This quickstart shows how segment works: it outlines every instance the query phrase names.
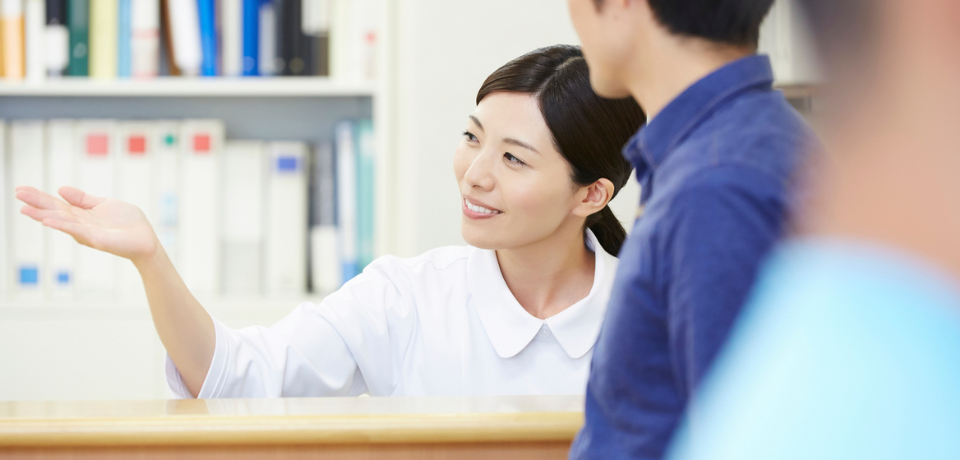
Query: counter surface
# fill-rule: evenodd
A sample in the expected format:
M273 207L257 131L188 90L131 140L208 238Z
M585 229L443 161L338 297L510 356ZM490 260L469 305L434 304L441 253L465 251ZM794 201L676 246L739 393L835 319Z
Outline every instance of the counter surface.
M523 442L570 442L583 422L583 396L511 396L507 397L385 397L255 399L44 402L0 402L0 448L54 446L193 446L228 445L381 444Z

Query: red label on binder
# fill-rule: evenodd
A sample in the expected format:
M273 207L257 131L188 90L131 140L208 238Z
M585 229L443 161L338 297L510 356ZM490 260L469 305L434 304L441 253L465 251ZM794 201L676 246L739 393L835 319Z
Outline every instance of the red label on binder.
M146 150L146 140L144 136L132 136L128 138L128 150L131 155L141 155L145 154Z
M194 136L193 141L193 148L194 152L199 153L209 153L211 149L211 143L210 136L206 134L199 134Z
M91 134L87 136L86 143L86 151L88 156L104 156L108 155L109 147L109 142L107 134Z

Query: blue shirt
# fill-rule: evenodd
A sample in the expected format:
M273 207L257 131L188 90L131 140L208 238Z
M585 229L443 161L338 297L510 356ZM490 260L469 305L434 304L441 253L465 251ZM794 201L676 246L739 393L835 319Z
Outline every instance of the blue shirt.
M641 205L644 210L619 254L620 264L605 321L594 354L586 398L586 424L572 446L571 458L661 458L688 400L724 342L752 284L760 261L781 234L787 210L789 185L811 135L800 116L772 86L773 78L768 57L753 55L724 66L685 90L631 140L623 153L634 165L642 188Z
M739 321L732 337L697 397L671 451L672 460L867 459L873 460L916 459L960 459L960 293L955 282L936 270L888 250L836 240L810 239L786 244L764 269L755 295Z

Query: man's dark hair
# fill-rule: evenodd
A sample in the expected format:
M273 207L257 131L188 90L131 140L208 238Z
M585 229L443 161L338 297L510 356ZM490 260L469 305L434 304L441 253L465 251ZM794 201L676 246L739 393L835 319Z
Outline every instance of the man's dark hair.
M805 14L805 18L810 26L811 34L828 73L835 74L857 74L868 73L876 50L872 45L876 40L875 33L876 17L878 13L877 0L800 0L799 4Z
M719 43L737 46L757 47L759 37L760 25L772 6L773 0L647 0L658 21L672 33L677 35L700 38ZM594 0L599 9L604 0Z
M876 13L875 0L801 0L800 3L806 14L814 39L823 52L829 55L839 52L852 54L871 39L872 30L871 25L875 22L872 15Z

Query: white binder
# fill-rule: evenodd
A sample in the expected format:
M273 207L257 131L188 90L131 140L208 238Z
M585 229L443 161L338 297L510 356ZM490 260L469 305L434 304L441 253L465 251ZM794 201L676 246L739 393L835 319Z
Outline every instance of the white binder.
M156 185L152 214L147 215L168 257L176 264L178 256L179 200L180 168L180 123L170 120L162 120L154 122L153 143Z
M75 127L76 141L75 145L77 180L79 188L85 192L95 196L116 198L116 178L115 165L117 148L116 143L116 122L112 120L79 120ZM116 280L116 268L119 261L116 256L84 246L78 248L75 267L76 275L75 290L80 297L95 298L112 298L115 292Z
M223 271L224 293L229 296L255 296L261 294L262 264L264 215L263 208L265 159L264 154L264 143L257 141L232 141L226 143L223 161L224 169L224 178L223 195L224 199L223 242Z
M181 180L180 195L180 213L177 267L187 285L195 295L208 297L220 294L221 283L220 256L220 223L222 212L220 177L220 158L224 141L224 126L220 120L187 120L182 123L180 140L182 151L180 173Z
M131 25L132 32L131 41L131 73L134 78L151 78L157 76L159 67L160 37L159 21L160 7L158 0L132 0Z
M75 137L73 120L50 120L47 124L46 163L46 192L58 197L58 191L62 186L78 186L75 171ZM75 262L78 245L72 237L62 232L46 228L46 268L44 276L48 292L51 298L62 300L72 298L75 281Z
M135 205L147 216L154 215L155 173L153 151L153 124L145 122L121 122L118 126L118 182L117 199ZM144 297L144 291L141 278L132 263L128 261L120 261L119 287L118 292L126 297Z
M19 202L11 202L11 211L12 237L10 241L12 268L16 298L42 299L44 280L44 232L39 223L19 212L22 206ZM10 174L9 178L13 186L32 186L40 190L44 190L44 144L45 130L43 121L13 121L10 126L9 157Z
M218 13L220 17L222 52L222 67L224 76L235 77L242 75L243 67L243 53L242 0L220 0L218 7Z
M308 209L307 205L306 144L299 142L275 142L268 145L269 170L267 179L266 210L265 290L269 294L274 295L301 294L305 292L307 255L306 250L307 215Z

